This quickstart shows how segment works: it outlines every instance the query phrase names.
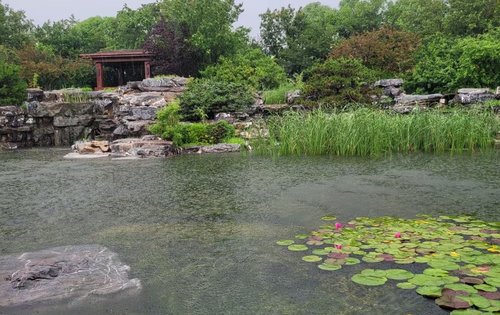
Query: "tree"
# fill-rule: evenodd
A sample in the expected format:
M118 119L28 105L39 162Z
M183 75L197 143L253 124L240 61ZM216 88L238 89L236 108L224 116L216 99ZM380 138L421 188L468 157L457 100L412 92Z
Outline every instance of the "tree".
M316 65L304 73L305 80L304 95L306 99L327 106L344 106L350 103L370 103L370 83L374 81L375 77L372 71L364 66L359 60L343 58L335 59L330 58L323 63Z
M383 23L385 18L385 14L388 4L388 0L341 0L339 6L337 21L339 28L339 35L342 37L347 38L353 35L374 30L380 28Z
M158 3L143 4L139 9L133 10L126 5L118 12L114 21L112 31L113 35L112 48L117 49L134 49L142 47L146 40L148 35L152 30L154 26L160 22L160 17L161 17Z
M444 30L444 25L443 21L448 9L445 2L442 0L398 0L392 5L390 5L386 16L387 23L404 31L419 34L423 36L427 36L443 32Z
M261 15L262 20L260 29L261 33L262 43L266 52L276 57L278 61L285 69L288 74L293 74L301 72L316 62L324 60L330 51L333 43L337 40L336 11L329 7L316 2L296 10L290 7L279 9L281 10L268 11Z
M481 34L492 28L500 26L500 0L476 0L472 1L468 0L446 0L449 7L448 12L444 20L445 28L446 32L451 35L461 36Z
M185 25L190 35L188 39L189 43L195 47L201 54L201 65L216 64L220 56L228 56L236 53L247 45L248 41L248 29L241 28L233 29L233 25L237 20L242 10L242 4L235 4L235 0L163 0L160 4L161 11L166 21L174 22L180 25Z
M498 57L500 53L500 29L496 28L485 34L476 37L454 38L438 35L429 38L417 54L415 69L407 79L407 90L412 92L431 93L454 93L459 88L469 87L473 88L490 87L494 88L500 81L500 61Z
M5 61L0 59L0 106L5 105L20 105L26 98L26 82L21 79L19 75L19 67L15 65L7 63Z
M148 36L143 48L154 55L152 63L153 71L153 75L164 74L172 74L184 76L191 76L197 74L199 67L199 51L188 42L190 35L187 25L174 21L166 21L162 19L153 29Z
M383 27L378 30L357 35L343 41L333 49L330 56L334 58L344 57L349 58L360 59L363 63L367 67L378 71L381 75L390 76L399 75L412 70L414 63L414 56L420 45L420 40L418 35L409 32L399 31L389 27Z
M266 55L259 49L252 49L243 53L229 57L221 57L218 65L209 66L202 72L202 76L217 81L239 83L251 86L256 89L263 90L276 88L287 79L283 68L277 64L273 58Z
M33 26L30 20L27 19L23 11L16 11L12 9L6 4L2 4L1 0L0 1L0 44L10 48L20 48L26 44L30 39L30 32Z

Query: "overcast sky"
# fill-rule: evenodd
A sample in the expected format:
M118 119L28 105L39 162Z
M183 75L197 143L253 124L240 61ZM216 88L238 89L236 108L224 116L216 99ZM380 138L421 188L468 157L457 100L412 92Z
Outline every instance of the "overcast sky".
M51 0L2 0L2 2L17 10L22 10L26 12L27 16L37 24L42 24L49 19L55 21L67 18L72 14L78 19L82 20L92 16L114 16L118 10L122 8L125 3L132 8L138 8L141 4L155 2L150 0ZM282 7L290 4L294 7L299 7L314 2L319 2L334 7L338 6L339 0L323 0L319 1L297 0L240 0L236 2L242 2L244 5L245 12L241 14L238 25L243 25L252 28L252 35L258 35L260 22L259 14L263 13L269 8L273 9Z

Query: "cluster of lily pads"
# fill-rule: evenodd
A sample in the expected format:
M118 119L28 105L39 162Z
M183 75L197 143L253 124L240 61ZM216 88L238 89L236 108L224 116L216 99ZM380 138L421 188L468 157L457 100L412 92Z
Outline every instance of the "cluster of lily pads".
M308 234L297 234L294 240L280 240L276 244L287 247L290 251L301 252L312 251L301 258L306 262L318 263L318 268L327 271L337 271L347 266L364 263L371 264L386 262L400 265L425 264L423 272L417 274L401 268L387 269L365 269L351 278L353 282L368 286L380 286L391 280L398 281L397 288L408 290L416 289L417 294L430 298L434 298L437 305L452 311L452 315L467 314L498 314L500 308L500 222L490 223L467 216L441 216L436 218L424 215L414 219L405 219L390 217L368 218L364 217L358 218L345 224L338 222L332 223L338 219L332 216L324 216L322 220L331 222Z

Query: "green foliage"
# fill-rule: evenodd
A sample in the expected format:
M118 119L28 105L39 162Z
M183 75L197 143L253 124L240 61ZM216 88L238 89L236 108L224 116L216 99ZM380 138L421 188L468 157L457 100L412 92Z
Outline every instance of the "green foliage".
M339 29L340 36L347 38L353 35L374 30L380 28L380 27L384 21L386 8L388 1L386 0L341 0L339 6L337 17L337 21Z
M160 21L160 12L158 3L147 3L149 4L144 4L136 10L130 8L126 5L118 12L114 20L112 31L113 33L113 37L109 46L114 49L136 49L142 47L149 33L153 28L154 25Z
M188 32L191 36L188 40L190 44L197 48L201 55L200 60L202 66L216 63L220 56L229 56L235 54L242 48L246 46L248 39L248 30L243 28L233 29L233 24L237 21L240 14L243 10L241 4L236 4L234 0L199 0L195 1L175 0L161 0L160 5L161 13L167 21L175 22L187 26Z
M283 66L288 74L292 74L299 73L308 68L316 62L323 60L327 57L332 45L336 41L338 31L335 23L336 19L336 11L329 7L316 2L309 4L303 8L296 11L290 7L272 11L269 10L261 15L262 20L260 30L263 45L267 53L276 57L279 64Z
M280 86L276 89L271 90L267 90L263 92L263 98L264 104L286 104L287 102L287 94L297 89L293 83L288 83Z
M27 82L34 83L32 78L37 77L37 84L44 89L57 89L75 86L95 86L94 82L95 80L94 68L91 62L79 59L67 59L55 54L52 50L42 45L36 46L26 46L22 49L18 51L18 56L21 69L21 77Z
M19 67L15 65L9 64L0 59L0 106L5 105L21 105L26 98L26 90L27 86L25 82L20 78L19 73Z
M341 42L333 48L330 56L334 58L342 57L360 59L364 65L371 69L378 71L381 77L385 76L390 77L398 76L411 70L414 65L414 56L416 51L420 45L420 38L416 34L397 30L389 27L382 27L381 29L353 36Z
M238 54L230 57L221 57L217 65L207 67L202 73L203 77L218 81L237 83L251 86L256 89L271 89L277 87L286 80L286 75L282 67L277 64L274 59L266 55L259 49L251 49L242 54Z
M168 140L172 140L177 146L182 146L188 144L214 144L219 143L227 139L234 137L235 133L235 127L223 120L214 124L200 123L181 123L182 116L181 113L181 107L178 100L177 100L158 111L155 124L150 127L150 132Z
M442 0L399 0L390 5L389 7L386 18L389 24L394 26L404 31L419 34L423 36L427 36L442 32L444 31L444 21L443 17L446 15L447 9L446 3Z
M319 64L315 66L304 74L305 81L304 92L304 96L307 100L319 103L321 106L332 107L336 107L343 106L350 103L370 103L370 94L372 92L369 86L375 79L373 72L362 64L359 60L353 59L340 58L338 59L329 59L323 63Z
M476 0L472 1L466 0L446 0L449 8L444 20L446 32L451 35L458 36L475 35L484 33L490 29L496 27L500 27L500 2L497 0Z
M17 11L10 8L7 4L3 4L0 0L0 45L2 45L11 48L20 48L29 42L31 38L30 33L33 26L31 22L25 15L24 11Z
M254 143L256 151L262 154L295 155L301 156L306 155L373 156L395 153L403 153L419 151L430 152L461 152L465 150L472 152L479 150L491 148L493 136L500 128L499 122L491 112L457 110L449 112L430 111L413 113L409 115L401 115L384 111L380 111L365 109L359 109L354 111L329 114L317 110L311 113L299 113L291 112L281 117L274 117L268 121L268 126L270 135L268 139L260 139Z
M469 37L453 39L442 36L436 36L429 40L421 49L417 56L417 62L414 70L407 80L407 88L409 91L426 92L455 92L457 88L466 87L496 87L500 81L500 58L498 58L500 51L500 28L491 30L489 33L475 37Z
M245 110L254 103L253 91L248 86L237 83L230 83L204 79L196 79L188 85L188 89L180 98L181 112L184 118L191 120L201 120L206 118L202 116L214 117L215 113L226 112L236 112Z

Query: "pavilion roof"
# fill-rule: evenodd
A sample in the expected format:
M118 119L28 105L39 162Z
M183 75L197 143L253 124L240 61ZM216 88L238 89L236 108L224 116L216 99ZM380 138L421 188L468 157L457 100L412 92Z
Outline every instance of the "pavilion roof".
M91 59L95 62L125 62L144 61L148 61L152 59L153 54L147 52L141 49L136 50L123 50L109 51L99 52L91 54L81 54L80 57L86 59Z

